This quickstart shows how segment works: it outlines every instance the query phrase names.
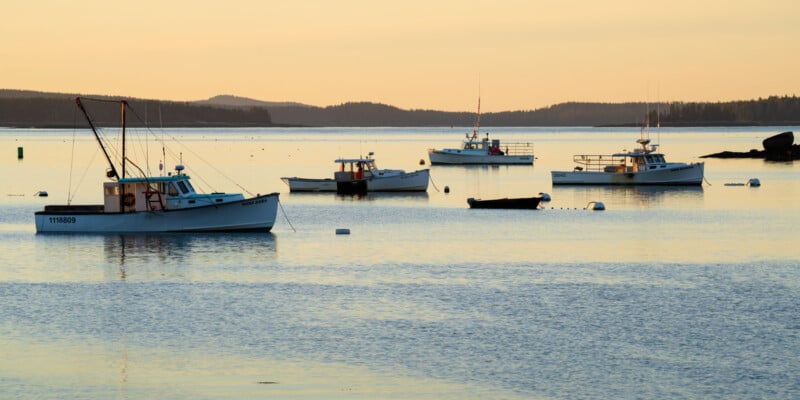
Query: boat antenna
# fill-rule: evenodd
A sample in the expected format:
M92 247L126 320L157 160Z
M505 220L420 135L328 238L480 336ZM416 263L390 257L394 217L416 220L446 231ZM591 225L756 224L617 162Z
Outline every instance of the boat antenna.
M656 128L657 136L657 142L660 147L660 94L660 83L657 87L657 130Z
M480 118L481 114L480 109L480 90L479 88L479 93L477 105L477 113L473 131L472 140L477 139L479 133L480 123Z
M160 175L163 176L164 174L164 166L166 163L165 145L163 124L161 104L159 101L159 122L161 130L162 136L161 140L162 148L162 160L159 167L160 169Z
M118 179L120 177L99 135L95 126L83 105L80 97L76 97L75 101L77 106L82 112L94 134L94 135L110 166L110 174L107 175L110 178L114 177ZM123 155L124 153L124 138L123 140ZM123 107L123 113L124 111L124 105ZM124 123L124 116L123 121ZM124 160L123 165L124 167Z
M126 174L126 129L125 131L126 125L126 116L125 114L127 102L123 100L120 101L121 113L122 140L122 158L121 162L122 172L122 178L125 178Z

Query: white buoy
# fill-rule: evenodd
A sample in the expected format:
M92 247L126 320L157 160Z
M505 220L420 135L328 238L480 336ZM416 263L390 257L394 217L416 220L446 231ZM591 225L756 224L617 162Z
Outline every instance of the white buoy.
M539 194L541 198L541 201L547 202L551 201L551 196L547 193L540 192Z
M350 233L350 229L346 228L337 228L336 230L336 234L339 235L349 235Z
M605 210L605 204L599 201L592 201L588 203L586 208L584 209L589 209L595 211L600 211Z
M752 187L759 187L761 186L760 181L758 178L752 178L748 181L748 185Z

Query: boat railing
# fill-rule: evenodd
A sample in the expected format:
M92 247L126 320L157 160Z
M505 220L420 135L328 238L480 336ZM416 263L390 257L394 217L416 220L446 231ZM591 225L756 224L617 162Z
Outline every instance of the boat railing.
M576 170L609 172L625 172L628 166L626 163L626 157L622 156L608 155L575 155L572 160L579 165Z
M500 149L505 152L505 155L514 156L534 156L534 148L533 143L519 142L507 142L501 144Z

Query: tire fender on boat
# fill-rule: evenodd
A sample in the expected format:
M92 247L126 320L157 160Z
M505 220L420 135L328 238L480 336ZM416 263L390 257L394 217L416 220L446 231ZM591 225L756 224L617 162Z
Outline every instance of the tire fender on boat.
M123 200L123 204L126 206L134 206L135 204L135 195L132 193L126 193L124 196Z

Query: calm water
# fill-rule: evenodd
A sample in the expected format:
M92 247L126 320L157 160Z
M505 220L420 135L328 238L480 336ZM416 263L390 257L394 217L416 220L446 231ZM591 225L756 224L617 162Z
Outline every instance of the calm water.
M800 257L797 249L800 221L800 163L770 163L758 160L706 160L706 184L701 188L553 188L549 171L572 168L572 154L606 154L635 146L638 129L548 128L489 129L497 139L535 142L535 167L431 167L432 183L427 194L342 197L331 194L289 194L280 176L330 177L334 158L374 152L380 167L417 169L428 148L457 146L467 128L384 129L291 129L165 130L157 135L182 143L165 156L170 167L182 159L197 188L208 191L282 192L278 221L271 234L103 235L36 235L32 215L46 204L98 203L105 165L92 136L81 130L0 130L0 392L2 398L169 399L202 398L528 399L621 398L799 398L800 390ZM772 134L799 127L766 128L662 129L658 138L669 161L699 161L698 156L723 150L747 151ZM531 195L547 191L553 200L538 211L468 210L465 199ZM134 150L155 172L163 153L158 142ZM606 212L583 210L590 201L604 201ZM759 177L762 187L727 186ZM336 228L350 228L351 236L334 235ZM16 160L16 147L24 147L25 159ZM50 192L48 199L32 196L41 189Z

